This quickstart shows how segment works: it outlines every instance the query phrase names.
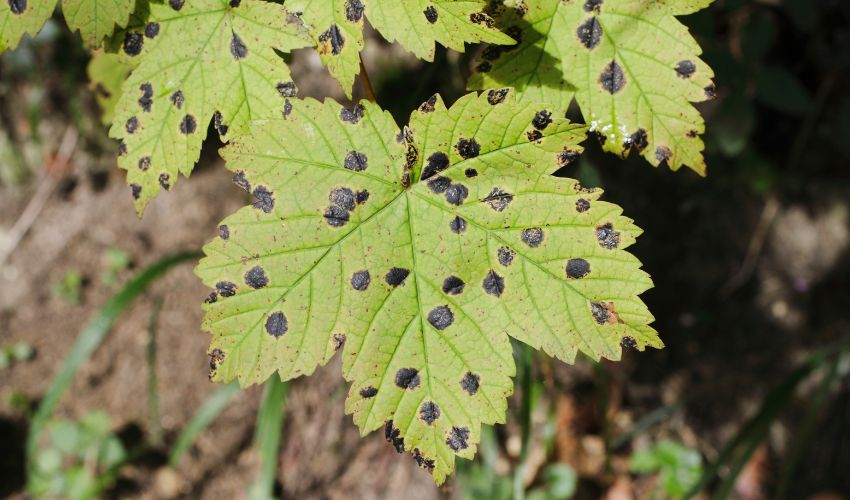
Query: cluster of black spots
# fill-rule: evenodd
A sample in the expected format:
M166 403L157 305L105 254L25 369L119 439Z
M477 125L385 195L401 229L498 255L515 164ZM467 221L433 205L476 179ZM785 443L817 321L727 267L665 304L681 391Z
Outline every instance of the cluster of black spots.
M480 153L480 146L474 138L468 139L461 138L457 143L455 147L460 156L465 159L469 159L477 157Z
M214 116L214 126L219 135L223 137L228 133L229 127L224 122L223 116L220 111L215 111Z
M420 419L424 421L429 426L440 417L441 413L439 407L433 401L428 401L423 403L420 407L419 412Z
M144 32L147 38L152 39L156 37L159 33L160 29L160 25L155 22L150 22L146 24Z
M368 270L361 270L354 273L350 279L350 283L353 288L358 291L363 291L367 290L371 282L371 278L370 274Z
M465 169L464 173L467 178L473 178L477 176L478 175L478 171L476 169L472 168L469 168Z
M465 220L459 216L457 216L449 222L449 226L451 231L457 234L461 234L466 230L467 224Z
M325 211L323 215L329 225L333 227L342 227L347 223L350 217L350 212L354 210L356 206L356 197L353 191L346 187L340 187L332 190L329 195L330 206Z
M266 287L269 282L268 278L264 270L261 266L255 266L245 273L244 278L246 284L254 289L260 289Z
M127 148L126 143L122 140L124 139L119 139L118 144L118 151L117 153L119 157L124 156L127 152Z
M174 106L178 109L182 109L185 99L183 92L181 90L177 90L170 96L170 100Z
M492 190L482 201L488 203L493 210L499 212L504 211L513 200L513 195L508 193L495 186Z
M508 247L502 246L497 251L497 258L499 262L502 266L506 267L510 266L513 262L516 252Z
M696 65L692 61L688 60L682 60L676 64L675 69L676 73L680 78L687 79L691 77L695 73L696 69Z
M276 88L279 93L282 97L295 97L297 93L297 89L295 83L290 81L291 82L281 82L277 83Z
M230 236L229 227L223 224L217 227L220 232L219 237L223 240L228 240Z
M465 391L470 395L474 395L478 392L480 385L480 376L471 372L467 372L461 380L460 383L461 388Z
M345 122L353 124L357 124L361 118L365 115L365 107L360 104L356 104L352 110L349 110L343 107L340 112L340 119Z
M128 31L125 35L123 43L123 49L126 54L130 56L136 56L141 53L144 43L144 39L141 33L130 31Z
M698 135L698 134L697 130L693 129L692 129L688 131L686 135L687 137L692 139L697 137Z
M138 103L144 112L150 112L153 101L153 88L151 84L146 82L146 83L141 84L139 88L142 93L141 97L138 99Z
M319 35L318 39L323 48L322 52L327 53L329 48L331 54L336 55L340 54L345 44L345 39L339 28L336 24L332 24L328 29Z
M611 250L617 247L620 242L620 233L614 230L612 223L606 223L596 228L596 237L598 242L603 248Z
M130 134L134 134L138 130L139 126L139 121L137 117L133 116L128 119L125 124L125 130Z
M387 284L394 288L397 287L403 283L411 272L407 269L397 267L393 267L385 276L385 280Z
M340 333L336 333L332 335L332 340L333 346L335 351L337 351L343 347L345 343L346 339L345 335Z
M716 91L716 87L714 82L704 88L704 93L707 99L712 100L710 99L715 99L717 95Z
M552 114L547 110L542 110L536 113L532 121L532 126L538 130L545 130L552 122Z
M502 46L496 45L489 45L483 49L481 53L481 58L485 60L491 61L495 61L501 56L502 52Z
M544 238L544 233L542 229L543 228L535 227L533 228L528 228L523 230L521 234L521 240L531 248L535 248L539 246L542 242Z
M221 281L216 283L215 287L219 294L223 297L227 298L236 295L237 286L235 283L227 281Z
M10 7L11 12L16 15L20 15L26 10L27 4L27 0L7 0Z
M429 23L433 24L437 22L438 18L438 13L436 9L433 5L429 5L429 6L425 8L423 12L425 16Z
M168 173L162 172L164 173L161 173L158 179L160 185L164 190L169 191L171 186L170 185L170 176Z
M395 378L395 383L397 387L404 389L414 389L420 385L420 379L418 370L414 368L402 368L397 371Z
M623 70L617 62L612 60L611 62L607 64L600 75L599 82L604 90L613 95L620 91L625 86L625 76Z
M603 0L587 0L583 6L583 9L587 12L594 12L599 13L602 3L603 5Z
M487 99L489 104L493 105L497 105L503 102L509 93L509 88L503 88L501 89L493 89L488 91Z
M468 448L469 430L465 427L459 427L453 426L448 435L445 442L455 453Z
M239 60L247 57L248 53L248 48L239 36L234 31L233 34L230 45L230 51L235 60Z
M420 468L424 468L430 472L432 472L435 466L435 462L433 459L429 459L422 455L419 449L415 448L413 451L413 457L416 462Z
M355 200L358 205L365 203L369 199L370 195L369 191L364 189L365 190L357 191L355 194Z
M180 123L179 128L181 133L185 135L191 134L195 132L197 127L197 123L193 115L188 114L183 117Z
M400 435L400 430L394 427L392 419L386 423L385 428L385 437L387 441L391 443L395 450L399 453L404 453L404 439Z
M648 136L644 128L640 128L628 137L624 144L624 150L631 148L635 150L639 153L641 153L649 146Z
M437 330L443 330L451 325L454 320L454 315L448 305L443 305L432 308L427 317L429 323Z
M137 200L140 198L142 190L142 186L136 183L131 183L130 185L132 197Z
M665 146L658 146L655 151L655 155L658 162L662 164L669 161L672 156L672 152L669 147Z
M591 302L590 305L591 313L594 319L598 324L603 325L608 322L610 317L608 309L604 303L596 302Z
M469 17L472 22L476 24L484 25L488 28L494 28L494 20L482 12L473 12Z
M505 285L504 278L491 269L487 274L482 282L482 286L485 292L498 298L502 295L505 289Z
M283 113L284 120L285 119L291 114L293 107L289 99L285 99L284 102L282 114Z
M214 292L210 293L208 297L204 299L204 303L209 304L211 304L217 302L218 297L218 293L214 291Z
M580 157L580 153L576 151L568 149L565 149L557 154L557 162L559 167L563 168L568 166L578 159Z
M432 178L427 181L427 185L433 192L437 194L444 193L452 184L450 179L446 177L442 176L438 176Z
M434 94L421 104L418 110L423 113L429 113L434 112L437 100L437 96L438 95Z
M360 396L366 399L372 398L373 397L377 395L378 391L375 387L371 386L369 386L364 388L359 391Z
M432 154L427 158L426 163L422 170L421 176L421 180L426 180L432 177L438 173L449 167L449 158L444 152L439 151Z
M589 210L591 205L589 201L583 198L581 198L576 201L576 211L580 213L583 213Z
M456 276L452 275L444 279L442 286L442 291L448 295L457 295L463 292L465 286L465 282L460 278Z
M241 0L230 0L229 5L232 8L238 8L241 4Z
M344 7L346 19L351 22L358 22L362 19L364 11L363 3L359 0L347 0Z
M138 168L142 171L146 171L150 168L151 164L151 160L150 156L144 156L146 157L141 157L138 162Z
M236 185L247 192L251 193L251 187L249 182L244 171L241 170L237 171L232 180Z
M362 153L353 150L348 152L344 160L344 168L357 172L361 172L365 170L368 166L368 160L366 155Z
M582 258L575 258L573 259L569 259L565 267L566 276L571 279L582 279L590 273L590 263L586 260Z
M177 11L181 10L185 2L185 0L169 0L169 5L176 11Z
M288 330L288 320L283 312L277 311L269 315L265 323L265 327L267 334L273 337L278 338L284 335Z
M530 142L535 142L540 140L543 136L542 132L538 130L534 129L533 130L529 130L526 134L529 141Z
M579 26L576 33L579 40L587 49L594 49L599 43L603 34L603 29L596 16L590 18L584 23Z
M274 207L275 199L274 201L273 193L264 186L258 186L253 190L252 194L257 201L252 204L253 208L261 210L266 213L271 213Z
M625 336L621 339L620 344L622 348L627 348L634 349L637 347L637 343L635 339L633 337L629 336Z
M217 369L225 359L225 353L220 349L213 349L209 354L210 361L209 362L209 378L212 379Z
M445 191L445 197L448 202L453 205L458 206L462 205L468 196L469 192L467 187L465 185L457 183L452 183Z

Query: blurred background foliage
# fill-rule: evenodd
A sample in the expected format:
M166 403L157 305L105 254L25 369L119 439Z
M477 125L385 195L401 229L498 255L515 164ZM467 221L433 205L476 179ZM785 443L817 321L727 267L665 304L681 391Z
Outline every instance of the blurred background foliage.
M93 59L57 17L36 38L0 58L0 274L6 282L0 293L0 440L0 496L120 497L383 498L555 499L578 498L850 498L850 307L850 3L843 0L716 0L709 9L686 18L716 73L717 99L699 106L706 119L707 178L650 167L641 159L604 155L591 137L585 155L561 174L604 189L646 231L634 249L657 286L645 295L667 348L656 352L626 354L622 363L580 361L572 368L515 345L518 375L507 424L484 431L477 460L460 463L457 477L437 490L409 458L397 457L377 434L362 442L341 410L343 394L334 364L313 379L246 392L206 384L204 344L197 305L204 293L185 267L160 285L158 276L189 257L165 257L175 249L196 250L230 206L245 202L221 173L215 140L208 140L194 179L156 201L146 221L136 221L115 157L117 145L106 136L101 106L114 99L124 72L102 54ZM363 57L380 104L404 124L411 110L437 91L449 102L463 94L474 51L463 54L439 49L433 65L419 61L371 33ZM286 56L303 96L343 98L311 51ZM134 377L110 364L117 359Z

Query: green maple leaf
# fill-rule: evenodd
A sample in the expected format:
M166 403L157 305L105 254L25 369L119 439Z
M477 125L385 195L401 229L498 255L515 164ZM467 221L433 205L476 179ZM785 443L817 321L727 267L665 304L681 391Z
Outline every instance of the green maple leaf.
M179 172L188 177L197 159L211 118L222 140L244 132L250 120L282 115L288 112L296 90L288 69L274 49L285 51L309 45L309 40L300 25L279 5L256 0L170 0L166 5L152 4L146 22L125 32L121 49L125 57L141 61L124 84L110 135L122 141L118 163L127 173L139 213L160 190L172 188Z
M488 47L482 52L476 74L471 78L469 88L478 89L508 85L515 86L525 98L549 103L562 115L574 96L592 131L600 133L604 150L625 156L633 149L654 165L665 163L675 171L684 164L704 176L706 167L702 153L704 146L699 136L704 132L704 120L691 103L705 100L714 96L713 71L698 57L702 50L685 27L674 16L688 14L707 6L712 0L541 0L537 1L507 0L492 12L505 32L521 42L515 47Z
M493 20L481 11L486 3L482 0L337 0L289 0L286 8L299 13L309 28L323 62L340 83L347 96L351 97L351 88L360 66L359 52L365 47L362 32L365 17L390 42L396 41L422 59L433 62L435 42L459 51L464 51L464 43L485 41L500 44L514 44L513 40L493 27Z
M210 377L219 381L239 380L243 385L261 382L276 372L285 380L309 374L343 348L343 376L352 383L345 407L364 434L381 427L398 451L407 451L441 483L453 469L455 456L473 457L481 425L503 422L515 370L509 336L571 363L579 351L593 358L620 359L622 344L640 349L663 346L649 323L654 320L638 296L652 285L637 259L625 250L641 231L616 206L599 200L601 191L580 189L576 181L547 175L575 159L586 130L527 102L515 104L512 90L503 89L465 96L447 110L437 95L421 106L400 134L390 115L369 102L347 111L334 102L298 101L289 116L253 123L248 135L236 138L222 153L237 184L253 193L257 201L223 220L220 237L205 246L206 256L195 271L214 291L206 301L204 327L212 333Z
M135 0L62 0L61 4L65 19L72 30L79 30L84 41L89 47L95 47L114 31L115 26L125 27L135 6ZM24 34L35 36L41 29L54 10L56 3L51 0L7 0L0 4L0 52L15 48Z

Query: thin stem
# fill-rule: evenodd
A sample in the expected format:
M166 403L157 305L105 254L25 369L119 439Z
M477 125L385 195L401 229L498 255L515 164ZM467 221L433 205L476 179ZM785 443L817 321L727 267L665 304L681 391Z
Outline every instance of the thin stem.
M521 364L520 368L521 378L522 396L520 412L521 438L521 449L518 463L515 470L513 483L515 500L523 500L525 497L525 474L527 463L531 431L532 387L532 373L531 375L533 350L527 344L521 344L521 352L520 356Z
M360 75L359 73L360 80L365 96L370 102L375 103L377 102L373 88L367 72L362 60L361 58L360 63Z

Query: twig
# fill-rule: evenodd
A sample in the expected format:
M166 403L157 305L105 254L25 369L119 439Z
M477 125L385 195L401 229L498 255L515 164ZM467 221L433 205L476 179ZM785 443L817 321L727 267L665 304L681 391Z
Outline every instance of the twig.
M365 96L370 102L375 103L377 102L373 88L367 72L362 60L361 58L360 63L360 75L359 73L360 80Z
M40 214L54 190L59 181L66 171L76 147L79 136L75 127L69 126L66 130L59 148L55 157L44 165L44 174L35 193L25 209L9 232L5 242L0 249L0 269L4 265L5 261L18 246Z

